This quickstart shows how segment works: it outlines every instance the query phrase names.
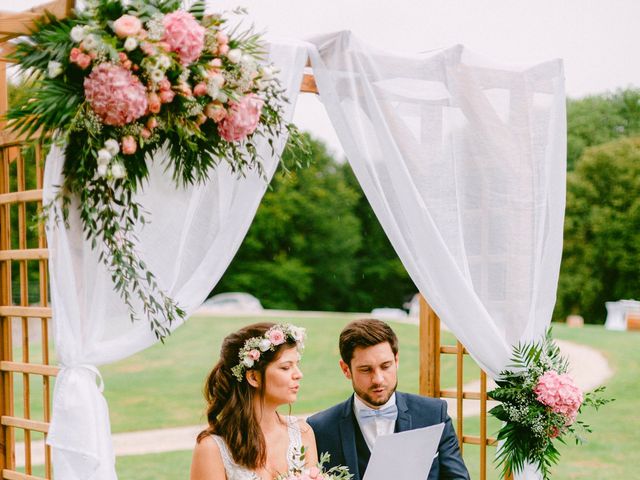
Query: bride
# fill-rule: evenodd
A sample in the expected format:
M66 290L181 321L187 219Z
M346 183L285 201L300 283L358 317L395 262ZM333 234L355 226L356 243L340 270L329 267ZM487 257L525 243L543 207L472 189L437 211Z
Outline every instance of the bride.
M191 480L271 480L293 468L309 467L318 464L315 439L312 429L307 423L292 416L282 416L276 411L279 406L292 403L296 400L302 374L299 367L300 353L303 347L304 329L287 324L257 323L243 328L225 338L221 348L220 359L208 376L205 386L205 397L207 405L208 428L198 435L191 468ZM300 460L300 449L304 445L304 459Z

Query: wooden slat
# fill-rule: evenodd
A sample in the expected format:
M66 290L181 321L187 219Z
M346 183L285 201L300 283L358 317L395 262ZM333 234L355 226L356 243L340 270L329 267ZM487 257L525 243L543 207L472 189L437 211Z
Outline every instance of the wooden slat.
M0 204L10 204L22 202L42 201L43 193L43 189L36 189L20 192L16 192L6 193L0 194Z
M464 441L463 430L464 425L463 402L463 397L464 393L463 386L463 372L464 356L462 344L458 341L457 344L457 351L456 373L457 371L456 380L456 387L457 391L456 400L457 410L456 414L457 430L458 439L460 443L461 455L463 452Z
M440 346L440 353L457 355L458 353L458 348L459 347L455 346L443 345L445 346ZM462 346L462 353L464 354L468 354L468 353L467 349Z
M48 376L57 376L60 370L60 367L49 365L29 363L9 361L0 361L0 371L16 372Z
M51 308L47 307L28 307L6 306L0 306L0 317L24 317L47 318L51 318L52 315Z
M30 475L19 472L13 470L3 469L2 471L3 479L8 480L48 480L38 476Z
M464 437L463 435L463 442L468 444L477 445L482 445L482 442L480 437L476 436L469 436L465 435ZM497 440L494 438L487 438L485 442L485 445L497 445Z
M458 398L458 394L459 394L458 390L441 390L439 396L442 398ZM463 399L480 400L481 396L479 392L462 392L461 396Z
M0 12L0 34L4 36L4 39L15 37L29 33L33 25L33 21L38 19L43 16L44 12L47 11L58 17L65 17L69 11L68 0L56 0L45 4L38 6L26 11L20 12Z
M304 93L311 93L318 94L317 84L313 75L309 74L304 74L300 88L300 91Z
M440 388L440 357L438 353L438 349L440 340L440 321L434 310L429 306L424 297L420 294L419 298L420 310L420 324L419 328L420 346L420 365L419 390L419 394L434 397Z
M0 423L3 425L33 431L37 431L43 433L48 433L49 428L49 424L44 422L5 415L5 416L0 417Z
M0 261L15 260L45 260L49 258L48 249L44 248L32 248L34 249L14 250L6 250L0 251Z

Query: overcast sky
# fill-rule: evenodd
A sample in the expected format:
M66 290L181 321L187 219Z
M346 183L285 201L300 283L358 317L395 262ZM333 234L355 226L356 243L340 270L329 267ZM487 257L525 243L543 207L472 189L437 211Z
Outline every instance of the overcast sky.
M640 0L342 0L208 0L209 10L218 11L244 6L248 8L250 20L261 30L278 37L304 38L319 33L348 29L368 43L389 50L404 52L417 52L460 43L477 53L501 63L533 63L559 57L564 60L567 95L575 97L631 86L640 86ZM341 150L321 104L314 95L300 95L294 120L302 129L307 129L328 142L337 154ZM18 10L44 2L40 0L0 0L0 10Z

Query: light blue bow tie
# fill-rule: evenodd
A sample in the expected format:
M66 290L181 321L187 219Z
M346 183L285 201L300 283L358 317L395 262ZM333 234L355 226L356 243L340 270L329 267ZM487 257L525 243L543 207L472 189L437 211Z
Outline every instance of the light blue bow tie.
M397 419L398 410L396 404L380 409L370 409L368 408L359 410L360 420L367 422L374 420L376 418L393 420Z

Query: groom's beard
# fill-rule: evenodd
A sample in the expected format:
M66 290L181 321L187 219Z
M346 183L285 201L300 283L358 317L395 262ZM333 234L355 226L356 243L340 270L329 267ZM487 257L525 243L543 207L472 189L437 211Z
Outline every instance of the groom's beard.
M395 384L392 388L386 389L382 398L379 393L373 398L373 391L377 389L384 388L384 385L376 384L370 386L368 390L362 390L356 387L356 385L352 383L354 391L358 396L363 401L371 406L378 407L383 405L388 402L390 398L396 390L398 382L397 377Z

